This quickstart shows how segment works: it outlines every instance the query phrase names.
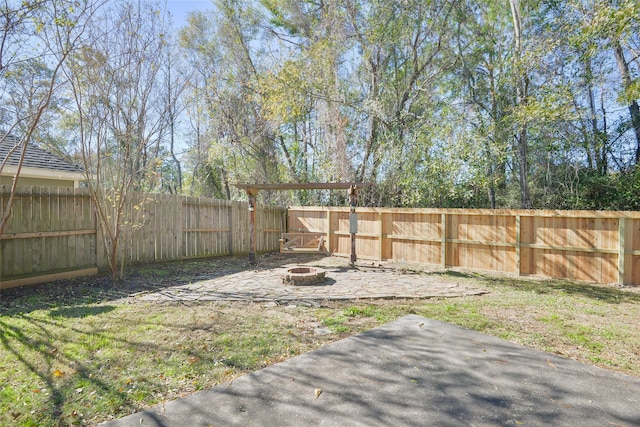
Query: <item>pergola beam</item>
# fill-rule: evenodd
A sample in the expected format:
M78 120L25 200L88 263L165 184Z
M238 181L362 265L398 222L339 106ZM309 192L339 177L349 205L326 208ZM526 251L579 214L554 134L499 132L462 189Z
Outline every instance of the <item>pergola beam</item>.
M236 187L247 191L252 190L298 190L325 189L333 190L340 189L349 189L354 186L357 188L367 187L371 185L370 183L356 183L341 182L337 183L291 183L261 184L255 183L251 184L245 183L232 184Z

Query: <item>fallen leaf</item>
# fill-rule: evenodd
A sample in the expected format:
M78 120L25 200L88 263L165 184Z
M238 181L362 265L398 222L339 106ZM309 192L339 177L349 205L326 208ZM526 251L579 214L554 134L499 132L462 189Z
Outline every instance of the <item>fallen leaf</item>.
M190 356L189 355L188 360L187 358L188 363L193 364L198 363L201 359L197 356L192 356L194 355Z
M320 388L316 388L315 391L315 398L317 399L322 394L322 390Z
M56 369L53 373L53 376L56 377L62 377L66 374L64 372L59 370L60 369Z
M75 391L75 393L81 393L83 392L83 388L77 388Z

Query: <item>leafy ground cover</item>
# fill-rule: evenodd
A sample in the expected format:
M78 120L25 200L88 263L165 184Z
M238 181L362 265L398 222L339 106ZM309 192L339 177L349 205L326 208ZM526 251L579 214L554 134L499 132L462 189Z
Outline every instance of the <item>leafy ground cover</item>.
M244 258L219 258L210 260L146 266L133 271L126 282L114 285L105 277L82 279L2 292L0 298L0 425L32 426L91 425L185 395L294 356L411 313L449 322L583 362L640 377L640 289L550 280L526 279L459 272L419 272L423 274L437 274L444 281L466 282L490 291L486 295L458 298L418 300L372 300L337 302L324 301L319 307L308 305L282 305L243 302L205 303L149 303L136 298L139 293L197 280L211 274L226 274L246 267ZM334 334L322 335L314 333L319 328L329 328ZM283 259L267 257L265 263L279 264Z

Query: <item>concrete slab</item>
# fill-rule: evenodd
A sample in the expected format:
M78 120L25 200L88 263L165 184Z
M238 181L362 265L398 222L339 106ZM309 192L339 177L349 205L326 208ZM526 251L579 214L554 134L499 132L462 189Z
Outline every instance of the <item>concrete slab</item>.
M441 426L551 425L560 426L640 426L640 378L615 373L527 348L486 335L414 315L410 315L391 323L242 377L232 382L105 424L109 427L144 426L414 426L418 425Z

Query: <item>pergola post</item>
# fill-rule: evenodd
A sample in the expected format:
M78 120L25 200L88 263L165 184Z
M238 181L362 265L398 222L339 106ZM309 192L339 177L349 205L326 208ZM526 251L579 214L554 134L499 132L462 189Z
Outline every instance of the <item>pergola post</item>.
M256 216L257 198L258 190L253 188L247 188L246 192L248 196L249 224L249 260L250 264L256 264L256 237L257 233L256 226Z
M350 232L351 246L350 263L353 268L357 260L356 249L357 218L356 210L357 200L357 185L352 185L349 189L350 211Z

